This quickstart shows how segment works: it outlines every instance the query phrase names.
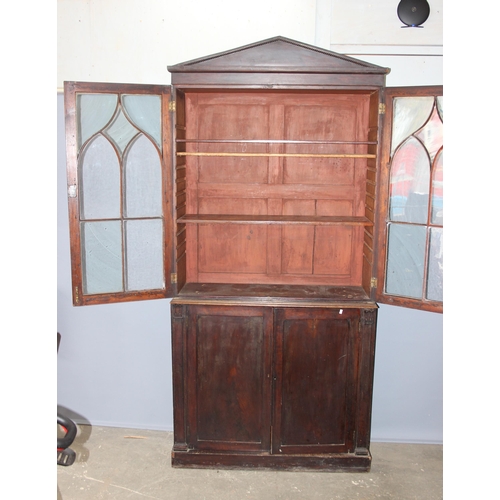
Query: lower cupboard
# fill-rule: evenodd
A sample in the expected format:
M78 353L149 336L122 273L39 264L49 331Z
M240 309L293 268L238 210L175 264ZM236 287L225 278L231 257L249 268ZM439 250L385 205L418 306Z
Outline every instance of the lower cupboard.
M352 308L348 304L333 304L329 307L321 306L276 305L273 300L228 305L228 300L184 300L179 296L172 301L173 382L174 386L174 444L172 452L172 466L177 467L307 469L366 471L370 469L371 457L369 449L373 371L377 307L371 300Z

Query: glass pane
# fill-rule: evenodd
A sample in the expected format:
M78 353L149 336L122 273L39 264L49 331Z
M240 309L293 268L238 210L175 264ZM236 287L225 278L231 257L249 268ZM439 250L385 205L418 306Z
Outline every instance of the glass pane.
M78 149L91 137L100 131L111 119L116 109L118 98L117 94L82 94L77 96Z
M442 121L444 121L443 99L443 96L437 96L436 99L438 112L440 116Z
M430 233L429 261L428 268L427 298L430 300L443 301L443 228L431 228Z
M426 238L426 228L421 226L416 226L405 224L389 224L388 251L388 258L386 276L386 293L396 295L422 299L425 254Z
M121 225L121 221L106 221L102 222L88 222L82 224L82 232L83 238L82 243L84 294L92 294L118 292L123 291L122 276L122 246Z
M126 195L125 199L126 217L144 217L161 216L162 210L162 198L161 165L158 152L151 141L145 136L142 133L137 140L133 143L130 149L127 153L125 161L125 187Z
M398 146L407 138L422 127L426 123L430 116L434 106L434 97L429 96L423 97L400 97L394 99L393 125L391 149L391 156Z
M432 182L432 201L431 222L432 224L443 225L443 151L442 149L436 158L434 166Z
M135 290L160 289L164 287L163 258L163 240L162 221L158 219L154 220L142 220L126 221L126 241L127 263L127 290Z
M120 109L118 114L108 128L104 132L115 144L119 149L122 154L131 140L139 133L139 130L132 125Z
M81 218L86 219L116 218L120 216L120 165L115 150L105 137L99 135L87 145L82 157L81 176L80 182Z
M153 139L160 150L162 150L161 131L161 97L157 95L123 95L122 100L126 112L135 125Z
M428 152L430 157L431 163L433 162L436 155L443 145L443 124L436 108L435 108L430 119L423 128L418 131L414 136L421 140Z
M418 223L427 223L428 217L428 204L430 180L430 168L429 157L422 143L413 137L409 138L395 154L391 166L390 189L390 220Z

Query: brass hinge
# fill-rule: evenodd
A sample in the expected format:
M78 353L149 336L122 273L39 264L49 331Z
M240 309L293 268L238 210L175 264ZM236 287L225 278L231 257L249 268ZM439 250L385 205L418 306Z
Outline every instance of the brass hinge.
M386 104L384 103L379 103L379 113L380 115L384 115L386 111Z
M74 296L76 305L77 304L79 304L80 297L79 296L79 288L77 285L74 290Z
M372 277L370 282L371 288L376 288L377 286L378 282L377 278L373 277Z
M169 102L168 108L170 112L175 112L176 108L176 101L174 100L170 101Z
M177 274L175 273L171 273L171 283L177 283Z

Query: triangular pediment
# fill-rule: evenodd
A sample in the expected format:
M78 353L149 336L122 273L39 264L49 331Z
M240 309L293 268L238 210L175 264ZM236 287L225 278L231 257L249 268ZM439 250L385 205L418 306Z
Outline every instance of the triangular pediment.
M186 72L203 73L207 72L252 73L341 73L386 74L390 71L385 68L330 51L279 36L273 38L212 55L167 67L171 73Z

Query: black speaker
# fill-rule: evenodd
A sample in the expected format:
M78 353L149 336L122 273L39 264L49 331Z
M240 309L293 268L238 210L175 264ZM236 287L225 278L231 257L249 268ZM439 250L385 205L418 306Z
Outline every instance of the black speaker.
M428 19L430 12L430 6L426 0L401 0L397 9L397 14L399 18L406 26L402 27L420 27Z

